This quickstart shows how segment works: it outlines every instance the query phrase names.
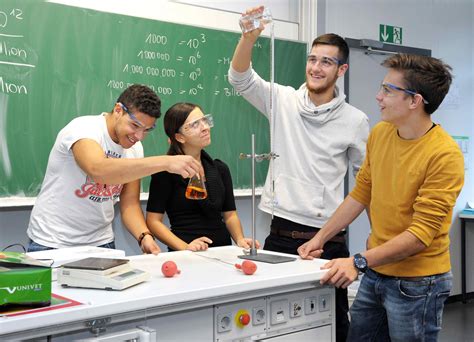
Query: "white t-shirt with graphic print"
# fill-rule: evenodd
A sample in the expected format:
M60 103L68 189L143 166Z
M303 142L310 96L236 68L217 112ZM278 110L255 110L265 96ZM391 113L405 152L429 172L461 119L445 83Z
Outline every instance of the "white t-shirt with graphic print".
M139 141L127 150L113 141L109 135L106 124L105 113L100 115L79 117L74 119L59 132L49 157L47 168L40 193L37 198L31 215L27 233L30 239L37 243L50 247L57 248L86 245L98 246L111 242L114 238L112 227L112 221L114 217L114 206L120 195L123 185L119 184L97 184L80 168L76 162L71 148L74 143L81 139L91 139L99 143L108 158L143 158L143 146Z

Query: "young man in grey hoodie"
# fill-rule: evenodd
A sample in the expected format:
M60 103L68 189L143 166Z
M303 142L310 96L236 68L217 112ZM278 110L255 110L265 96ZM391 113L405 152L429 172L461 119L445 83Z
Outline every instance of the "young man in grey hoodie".
M277 84L274 85L274 123L274 152L280 156L274 160L274 192L272 196L272 186L269 171L259 207L262 211L274 214L271 224L271 233L266 239L264 249L298 255L297 248L313 237L332 215L344 197L344 178L350 161L355 175L364 160L366 143L369 131L368 118L364 113L345 102L345 95L341 93L336 84L337 79L345 74L348 68L347 62L349 51L347 44L341 37L335 34L326 34L315 38L306 62L306 82L298 89ZM253 46L264 28L263 23L259 28L243 34L235 50L229 73L229 81L242 96L268 118L270 114L270 83L262 79L251 67L251 57ZM347 314L348 310L347 289L336 289L336 341L346 341L349 323ZM349 256L343 232L326 243L321 257L325 259L341 258ZM263 10L263 7L247 10L247 14Z

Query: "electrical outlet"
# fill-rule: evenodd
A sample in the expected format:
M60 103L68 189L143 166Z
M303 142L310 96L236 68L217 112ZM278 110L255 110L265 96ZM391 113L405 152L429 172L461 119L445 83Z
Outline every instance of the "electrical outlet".
M264 324L266 319L266 315L265 308L263 307L256 307L252 309L253 315L252 314L253 320L252 318L252 323L254 326L257 325Z
M330 309L331 302L331 298L329 294L319 295L319 310L320 312L329 311Z
M232 327L232 322L231 313L226 313L222 314L219 314L217 317L217 332L220 333L228 331L230 331Z
M287 299L283 299L285 300L280 300L271 302L270 305L270 323L273 325L285 323L287 322L289 314L289 303Z
M304 307L305 314L308 315L315 314L317 310L317 297L308 297L310 298L305 298Z
M302 314L303 307L302 300L298 300L290 303L290 316L291 318L300 317Z

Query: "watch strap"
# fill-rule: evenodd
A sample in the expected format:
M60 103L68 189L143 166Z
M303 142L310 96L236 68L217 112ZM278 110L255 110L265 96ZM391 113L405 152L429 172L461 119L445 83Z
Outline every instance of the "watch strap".
M366 272L368 268L368 264L367 260L364 256L359 253L356 253L354 256L354 265L360 272L364 273ZM362 259L365 265L366 266L362 267L360 266L358 261Z

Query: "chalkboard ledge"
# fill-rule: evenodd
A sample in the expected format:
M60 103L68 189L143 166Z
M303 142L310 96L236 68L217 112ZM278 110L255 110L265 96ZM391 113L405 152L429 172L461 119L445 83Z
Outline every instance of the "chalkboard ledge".
M252 190L250 189L234 189L234 196L238 198L250 197L252 194ZM263 188L261 187L255 189L255 193L258 197L259 196L262 194L263 190Z
M36 197L22 197L16 196L18 197L10 197L0 198L0 208L14 208L31 207L35 204ZM250 197L252 193L251 189L234 189L234 196L237 198L241 198ZM142 202L148 200L148 193L140 193L140 199ZM263 188L257 188L255 192L258 197L262 194Z
M3 198L0 198L0 208L13 208L30 207L34 205L36 198L37 197L7 197Z

